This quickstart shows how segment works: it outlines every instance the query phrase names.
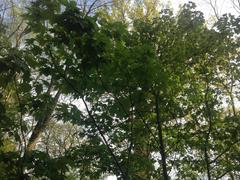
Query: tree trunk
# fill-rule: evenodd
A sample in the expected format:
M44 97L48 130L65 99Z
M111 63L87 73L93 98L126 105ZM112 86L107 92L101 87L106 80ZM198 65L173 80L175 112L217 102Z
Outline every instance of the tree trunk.
M204 155L206 165L207 173L208 180L211 180L211 174L210 170L211 168L210 164L208 150L209 152L209 140L210 134L212 130L212 116L211 107L209 105L208 95L209 91L209 84L208 80L207 80L205 96L204 95L205 105L206 110L205 110L207 114L206 119L208 119L208 123L209 125L208 130L206 134L205 140Z
M205 161L207 170L207 174L208 180L212 180L211 179L210 167L209 158L206 145L205 144L204 153Z
M58 91L54 98L54 101L51 107L46 107L46 109L47 109L43 118L37 122L37 124L34 129L27 145L26 152L27 153L31 152L35 147L38 140L41 134L45 129L51 119L52 114L56 106L61 93Z
M157 125L158 133L160 148L160 152L162 160L162 168L164 180L168 180L169 179L168 177L167 170L166 159L164 143L163 139L162 130L162 122L160 118L159 100L159 99L159 93L155 95L155 99L156 109L155 108L156 114L156 121Z

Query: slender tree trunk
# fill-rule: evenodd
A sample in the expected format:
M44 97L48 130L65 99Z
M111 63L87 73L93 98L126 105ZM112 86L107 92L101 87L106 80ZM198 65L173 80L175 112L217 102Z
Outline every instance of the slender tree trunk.
M205 146L204 151L205 163L206 161L207 174L208 180L211 180L210 167L209 158L206 145Z
M209 125L208 130L206 134L205 143L204 152L204 156L206 165L207 173L208 180L211 180L211 175L210 170L211 168L209 158L208 152L209 146L209 140L210 134L212 130L212 116L211 107L209 105L208 95L209 91L209 84L208 80L207 80L205 96L204 96L206 112L207 114L206 119L208 119L209 123L208 121Z
M104 133L100 127L97 123L96 120L93 115L91 110L89 109L86 101L85 101L83 96L79 90L70 82L68 80L64 74L59 71L59 72L61 76L72 89L74 91L80 96L83 102L87 112L92 121L94 125L97 129L102 139L102 141L106 146L117 167L119 171L123 178L124 179L126 179L126 175L121 166L118 160L116 155L114 153L110 145L104 135Z
M162 168L164 180L168 180L169 179L168 177L167 170L166 159L164 143L163 139L162 130L162 122L160 118L159 100L159 94L158 92L155 96L156 112L156 121L157 125L158 133L160 148L160 152L162 160Z
M16 179L19 180L25 180L26 179L24 175L24 173L23 160L21 157L18 162L18 170L16 175Z
M58 91L54 98L54 101L51 107L46 107L46 111L44 117L40 120L37 123L37 124L34 129L27 145L26 152L27 153L31 152L35 147L38 140L41 134L44 130L48 124L51 119L52 114L56 106L61 93Z

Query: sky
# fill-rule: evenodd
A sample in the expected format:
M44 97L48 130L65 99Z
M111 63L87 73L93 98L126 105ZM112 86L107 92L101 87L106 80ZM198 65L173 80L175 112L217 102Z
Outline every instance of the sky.
M216 1L216 5L218 12L218 14L221 15L226 13L230 13L236 15L240 15L233 7L232 0L212 0L212 1L214 4ZM214 14L214 13L213 9L209 3L211 0L190 0L195 3L196 3L197 7L197 10L199 10L204 13L204 15L207 20L212 18ZM180 5L186 3L190 1L188 0L164 0L164 2L169 2L171 6L172 6L174 10L177 10ZM114 176L109 176L105 179L108 180L116 180L118 179Z
M237 15L237 11L234 9L232 1L234 0L190 0L195 3L196 3L197 7L197 9L203 12L206 18L208 18L213 15L214 15L214 12L209 2L212 1L214 5L216 1L216 6L218 10L218 12L221 16L221 14L230 13ZM189 0L164 0L164 2L170 2L174 9L178 9L179 5L182 4L189 2Z

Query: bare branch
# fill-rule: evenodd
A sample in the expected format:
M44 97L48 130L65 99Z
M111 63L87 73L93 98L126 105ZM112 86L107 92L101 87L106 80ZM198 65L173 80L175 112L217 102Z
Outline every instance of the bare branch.
M90 6L86 14L87 15L90 13L93 7L97 2L99 0L95 0Z
M216 18L219 19L219 13L217 4L217 0L214 0L214 3L213 0L209 0L209 3L213 10Z
M233 4L233 8L239 13L240 13L240 0L231 0L232 4Z

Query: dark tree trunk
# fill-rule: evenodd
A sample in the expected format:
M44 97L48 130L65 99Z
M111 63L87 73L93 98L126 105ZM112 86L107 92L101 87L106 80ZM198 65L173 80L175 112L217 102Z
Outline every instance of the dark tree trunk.
M166 157L164 143L162 132L162 122L160 118L159 100L159 94L156 94L155 96L156 112L156 120L158 132L159 141L160 147L160 151L162 162L162 168L164 180L168 180L169 179L168 176L167 172Z

